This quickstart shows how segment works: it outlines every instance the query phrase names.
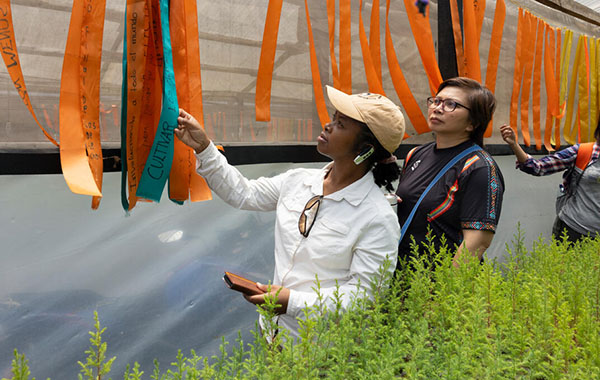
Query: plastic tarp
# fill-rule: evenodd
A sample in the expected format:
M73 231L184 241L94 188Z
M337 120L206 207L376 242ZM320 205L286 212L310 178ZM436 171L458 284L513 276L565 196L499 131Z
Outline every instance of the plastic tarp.
M0 218L2 247L0 251L0 376L8 377L13 348L26 355L35 378L75 379L89 343L88 331L93 328L93 310L98 311L101 324L107 327L104 337L108 344L108 357L117 356L111 378L120 378L127 363L139 362L146 374L151 373L153 358L158 359L164 370L174 360L179 348L187 355L191 349L204 356L217 355L222 336L233 344L239 331L246 342L251 340L257 313L254 306L246 302L241 295L226 288L221 278L225 270L242 273L266 284L272 277L274 213L240 211L230 207L217 198L211 201L178 206L165 199L159 204L141 204L127 217L121 208L118 195L119 173L107 173L105 178L108 195L98 211L90 210L88 197L70 194L61 175L15 176L0 176ZM492 246L488 251L490 259L502 260L505 253L505 243L512 241L518 221L523 226L526 246L540 236L549 237L554 215L554 198L561 175L534 178L514 169L514 158L496 157L504 176L506 184L501 220ZM274 175L295 166L290 164L240 165L241 171L250 178ZM323 163L309 164L319 168Z

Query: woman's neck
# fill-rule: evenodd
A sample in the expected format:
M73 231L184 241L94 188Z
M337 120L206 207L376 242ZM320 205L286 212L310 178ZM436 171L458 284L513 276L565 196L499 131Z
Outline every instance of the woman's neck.
M469 136L462 136L450 135L436 134L436 148L441 149L450 148L461 144L469 140Z
M331 194L342 189L360 179L366 174L367 170L366 164L358 165L358 166L352 161L336 161L334 160L332 165L323 182L323 195Z

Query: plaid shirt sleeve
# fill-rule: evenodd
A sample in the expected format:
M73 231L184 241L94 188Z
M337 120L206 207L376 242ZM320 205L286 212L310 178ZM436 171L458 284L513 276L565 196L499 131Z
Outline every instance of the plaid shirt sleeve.
M516 167L526 173L537 176L543 176L563 171L571 166L573 166L576 160L579 144L576 144L558 152L544 157L540 159L533 159L529 154L527 160L523 163L516 162Z

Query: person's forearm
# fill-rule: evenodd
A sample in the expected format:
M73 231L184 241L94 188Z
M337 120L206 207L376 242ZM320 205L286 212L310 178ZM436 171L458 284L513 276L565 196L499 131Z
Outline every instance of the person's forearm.
M463 230L463 241L458 248L453 260L453 265L456 266L460 263L462 255L467 252L481 260L485 252L491 244L494 235L492 231L478 230Z
M523 150L519 144L515 142L515 143L509 145L511 149L515 155L519 163L524 163L529 157L527 153Z

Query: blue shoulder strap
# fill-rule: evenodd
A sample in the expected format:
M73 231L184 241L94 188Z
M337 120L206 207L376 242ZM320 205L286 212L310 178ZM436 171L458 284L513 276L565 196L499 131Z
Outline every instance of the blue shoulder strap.
M464 150L447 163L438 173L426 188L412 209L408 217L404 223L401 230L401 234L399 242L400 243L404 237L407 230L415 214L417 209L424 198L429 191L448 170L452 167L460 160L470 153L481 150L483 149L476 144Z

